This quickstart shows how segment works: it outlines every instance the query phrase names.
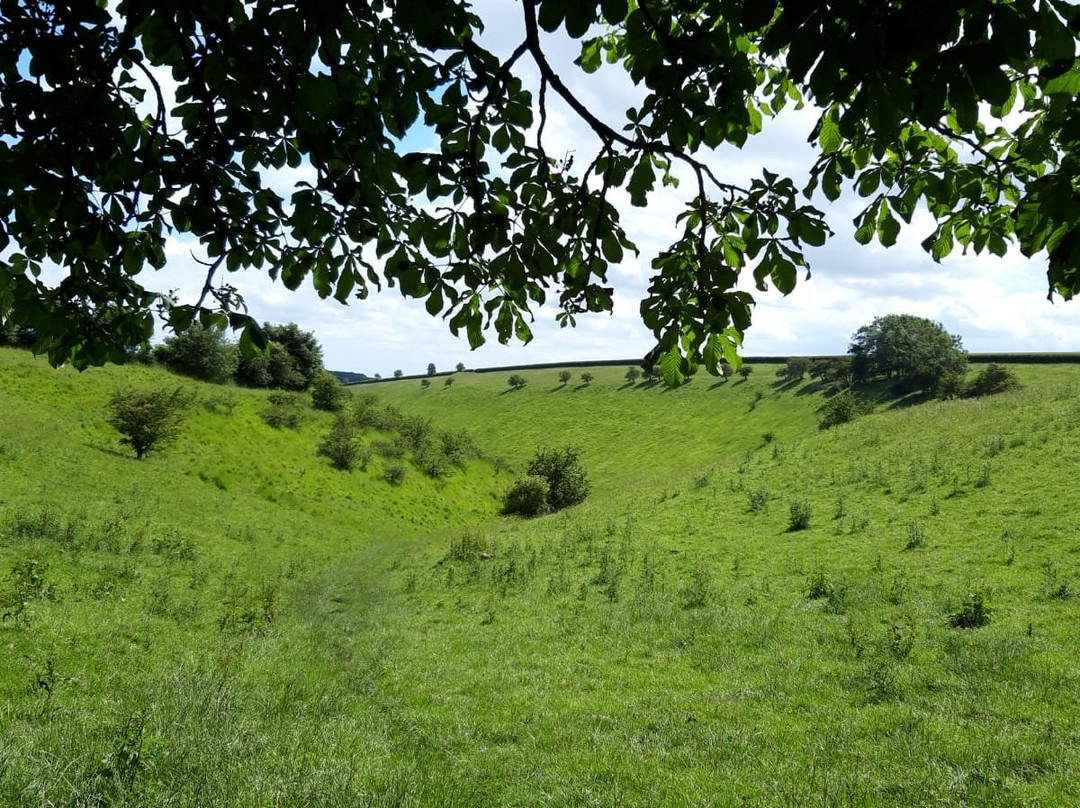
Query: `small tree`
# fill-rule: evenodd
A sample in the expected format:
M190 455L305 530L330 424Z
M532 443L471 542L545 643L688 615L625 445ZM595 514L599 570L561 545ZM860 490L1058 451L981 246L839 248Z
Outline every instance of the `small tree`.
M444 388L448 388L452 386L454 382L454 378L451 376L447 376L444 381Z
M430 363L427 367L427 376L433 376L436 374L437 370L435 363Z
M525 387L527 383L527 380L519 374L512 374L507 380L508 385L515 390L519 390Z
M629 384L633 385L640 376L640 370L636 367L632 366L628 368L624 377Z
M160 448L177 437L187 408L191 402L191 397L180 388L170 390L159 388L144 391L115 390L110 399L108 423L121 434L120 444L129 445L134 450L137 459L143 459L148 452Z
M312 404L315 409L332 412L339 412L344 406L346 394L337 378L328 372L324 371L316 375L311 388Z
M805 357L792 357L787 360L785 365L776 375L794 381L801 380L811 371L811 360Z
M461 372L466 370L466 366L463 362L459 362L458 364L457 362L456 368L455 368L457 372Z
M421 387L424 389L430 388L431 384L430 380L426 378L425 378L421 380Z
M403 376L403 371L399 369L398 369L393 372L393 375L395 379L400 378Z
M348 418L339 415L332 427L318 447L317 454L328 458L332 467L339 470L348 471L352 469L360 453L353 427Z
M590 385L594 378L593 374L590 372L583 372L580 377L582 382L586 385Z
M559 372L558 377L559 380L562 385L566 385L572 377L571 371L563 369Z
M752 366L744 362L741 366L739 371L739 375L745 380L752 374L753 370Z

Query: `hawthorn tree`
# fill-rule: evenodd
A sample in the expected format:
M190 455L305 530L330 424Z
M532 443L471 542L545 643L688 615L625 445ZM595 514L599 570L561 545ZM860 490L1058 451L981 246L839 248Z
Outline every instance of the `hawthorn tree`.
M266 348L268 336L246 309L229 273L254 267L293 289L309 281L321 296L345 302L387 285L419 300L476 347L491 329L500 341L531 339L531 311L555 301L561 324L613 307L608 268L636 249L615 200L643 208L657 187L689 177L675 241L650 259L653 275L640 311L657 344L644 361L676 385L701 364L714 373L735 355L751 319L752 296L735 286L742 271L787 295L809 268L805 247L822 245L831 234L818 203L855 192L867 201L856 219L856 240L891 245L918 209L927 209L935 222L923 245L937 261L959 247L1002 255L1014 244L1026 255L1046 254L1049 292L1069 299L1080 289L1080 66L1076 62L1080 8L1063 0L921 0L888 4L872 0L520 0L520 39L505 58L492 53L477 37L485 22L462 0L257 0L196 0L180 3L10 0L0 9L0 323L30 328L52 362L81 366L121 360L153 334L155 308L177 333L193 323L238 329L245 356ZM769 170L749 182L734 182L710 168L709 153L724 144L741 146L785 107L806 104L818 114L811 138L818 150L802 198L794 180ZM623 118L601 119L547 59L547 32L562 32L581 44L576 68L586 75L617 65L641 91ZM198 297L181 301L156 286L151 270L164 266L167 236L182 236L206 265ZM548 153L549 104L557 96L596 136L572 161ZM303 167L311 178L283 188L281 169ZM437 147L414 152L406 135L419 130Z

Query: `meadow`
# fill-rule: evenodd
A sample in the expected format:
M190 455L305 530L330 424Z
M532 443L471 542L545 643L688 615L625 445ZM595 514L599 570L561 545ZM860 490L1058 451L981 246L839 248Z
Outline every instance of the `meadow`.
M559 382L557 370L523 371L527 386L511 391L503 374L455 373L453 385L402 380L349 389L443 428L470 431L482 455L437 481L410 467L401 485L388 484L378 455L363 469L336 472L314 450L333 417L309 409L296 431L265 424L266 393L199 384L141 366L58 372L23 352L0 350L0 570L0 804L15 806L756 806L1059 805L1080 803L1079 541L1074 476L1080 455L1080 368L1062 365L1018 366L1022 389L986 399L911 404L883 400L869 416L824 432L817 428L824 395L813 382L782 383L763 365L743 382L702 377L677 390L622 380L623 368L595 368L592 382ZM584 505L530 521L498 516L501 494L539 446L579 446L593 489ZM197 399L177 444L137 462L105 420L113 388L181 384Z

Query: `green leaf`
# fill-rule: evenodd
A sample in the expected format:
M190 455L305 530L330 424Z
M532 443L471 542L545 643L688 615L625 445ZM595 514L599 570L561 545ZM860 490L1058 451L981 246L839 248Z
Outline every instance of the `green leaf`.
M886 247L890 247L895 244L900 231L900 224L892 215L887 205L881 205L878 220L877 230L880 243Z
M655 179L655 175L650 160L642 158L635 167L632 173L627 187L631 195L631 204L637 207L645 207L647 203L647 194L653 190Z
M601 7L603 17L607 24L613 26L617 25L625 20L629 12L629 5L627 0L602 0Z
M869 244L873 237L876 231L875 219L873 210L868 210L855 219L854 221L857 226L854 237L857 242L863 245Z
M836 109L832 108L824 113L821 118L818 134L818 142L823 153L827 154L841 149L843 141L839 126Z

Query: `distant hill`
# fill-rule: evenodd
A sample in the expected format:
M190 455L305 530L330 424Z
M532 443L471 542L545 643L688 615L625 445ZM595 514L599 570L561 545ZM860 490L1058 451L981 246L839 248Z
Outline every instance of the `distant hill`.
M371 377L363 373L330 370L329 372L333 375L343 384L353 384L369 380Z

